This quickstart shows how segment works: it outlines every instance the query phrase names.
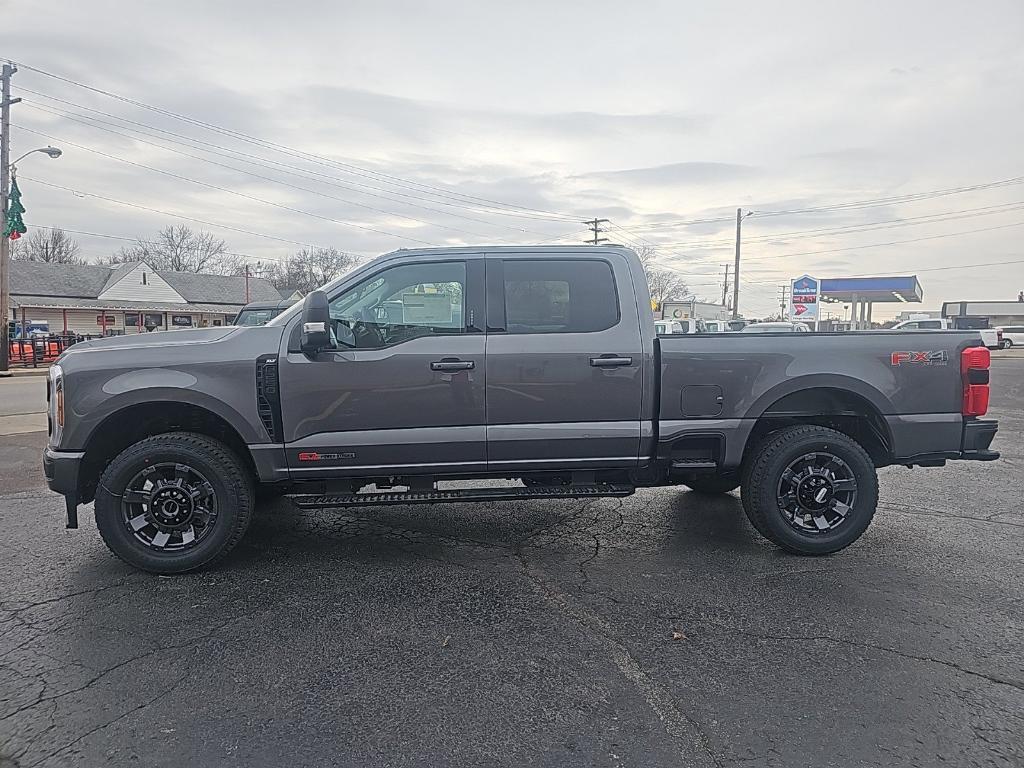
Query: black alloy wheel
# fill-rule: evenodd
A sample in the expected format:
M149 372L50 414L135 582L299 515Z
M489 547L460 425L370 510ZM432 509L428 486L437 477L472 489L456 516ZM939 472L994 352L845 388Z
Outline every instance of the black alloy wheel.
M129 481L121 497L121 510L124 523L134 537L148 547L160 551L182 550L196 546L211 533L217 522L218 504L213 486L199 470L186 464L166 462L147 466Z
M779 479L777 494L779 507L788 523L803 534L815 535L828 531L833 531L844 523L855 506L857 498L857 481L849 465L839 457L829 452L812 452L799 457L790 463Z

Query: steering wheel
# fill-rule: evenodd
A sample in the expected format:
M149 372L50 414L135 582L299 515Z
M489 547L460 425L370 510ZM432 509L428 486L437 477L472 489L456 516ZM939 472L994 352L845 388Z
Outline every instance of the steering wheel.
M355 321L352 326L352 330L356 341L355 348L374 348L384 346L385 340L383 334L379 328L374 324L361 321Z

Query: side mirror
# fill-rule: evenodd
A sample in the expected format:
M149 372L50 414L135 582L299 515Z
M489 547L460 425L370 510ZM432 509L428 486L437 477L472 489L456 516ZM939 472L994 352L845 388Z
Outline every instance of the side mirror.
M301 319L300 348L306 355L314 355L322 349L334 347L331 341L329 305L326 294L318 290L308 294L304 300Z

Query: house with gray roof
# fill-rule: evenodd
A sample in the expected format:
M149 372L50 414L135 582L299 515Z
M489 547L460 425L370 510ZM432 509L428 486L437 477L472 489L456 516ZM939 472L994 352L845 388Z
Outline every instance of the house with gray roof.
M250 301L277 301L281 293L268 281L261 278L174 272L154 269L143 261L110 266L57 264L27 261L13 261L10 273L11 319L23 328L32 323L46 321L51 332L84 335L113 335L179 327L200 327L229 324L241 307Z

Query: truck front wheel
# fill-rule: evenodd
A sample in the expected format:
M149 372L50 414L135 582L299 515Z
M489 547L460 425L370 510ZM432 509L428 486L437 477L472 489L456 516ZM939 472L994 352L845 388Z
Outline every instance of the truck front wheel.
M825 427L809 425L790 427L769 435L751 456L745 469L741 493L746 514L755 528L771 541L787 551L808 555L819 555L837 552L857 540L869 526L877 505L878 487L874 463L864 449L847 435Z
M166 433L144 439L123 450L107 467L100 479L95 499L95 516L98 529L108 548L124 561L141 569L160 574L182 573L210 564L229 552L244 535L252 516L254 489L251 473L234 452L221 442L200 434L188 433Z

